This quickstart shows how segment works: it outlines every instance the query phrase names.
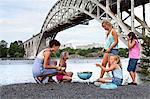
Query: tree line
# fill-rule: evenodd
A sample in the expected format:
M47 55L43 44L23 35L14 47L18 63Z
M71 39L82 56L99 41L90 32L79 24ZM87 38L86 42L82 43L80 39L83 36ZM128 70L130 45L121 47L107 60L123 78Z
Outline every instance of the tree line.
M94 48L84 49L73 49L69 47L63 49L61 49L55 54L57 55L51 55L54 57L60 57L61 52L65 51L69 52L70 57L71 56L75 55L85 57L83 58L94 57L99 57L97 56L102 57L103 57L103 54L99 55L98 56L98 52L102 50L102 47L96 48L92 47ZM127 58L128 56L128 49L126 48L119 48L119 56L122 57Z
M5 40L1 40L0 43L0 58L23 58L25 54L25 50L23 46L23 42L21 41L15 41L11 43L9 47L8 46L7 48L8 44ZM51 55L54 57L60 57L61 52L66 51L68 51L70 55L76 55L81 56L86 58L87 57L97 57L97 55L98 51L102 50L102 47L96 48L92 47L94 48L84 49L74 49L67 47L69 48L61 49L55 54L57 55ZM126 48L119 48L119 55L120 57L124 57L127 58L128 56L128 49ZM102 55L104 54L100 55L98 56L100 57L104 56Z
M16 41L11 43L10 46L11 47L8 47L8 43L4 40L1 40L0 43L0 58L23 58L25 53L25 50L23 46L23 42L21 41Z

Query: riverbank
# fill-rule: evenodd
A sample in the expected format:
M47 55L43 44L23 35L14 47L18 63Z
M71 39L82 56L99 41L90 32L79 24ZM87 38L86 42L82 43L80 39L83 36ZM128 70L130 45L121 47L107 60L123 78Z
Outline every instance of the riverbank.
M134 86L121 86L114 90L105 90L95 86L92 84L88 85L87 83L61 83L57 84L57 83L52 82L50 83L45 85L41 85L33 83L16 84L10 85L0 86L0 98L3 99L26 99L24 98L29 99L150 99L150 86L149 84Z

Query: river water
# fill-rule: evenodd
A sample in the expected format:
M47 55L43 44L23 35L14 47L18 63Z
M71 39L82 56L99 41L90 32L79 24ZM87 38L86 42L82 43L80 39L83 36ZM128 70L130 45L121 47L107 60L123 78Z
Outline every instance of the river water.
M35 83L35 82L32 75L32 68L33 60L0 60L0 85L4 85L20 83ZM67 62L67 71L72 71L74 73L73 78L73 82L91 82L99 78L100 72L100 68L95 66L96 63L100 63L101 61L101 59L69 59ZM130 83L131 79L128 72L127 71L128 59L124 58L121 59L123 66L122 65L123 71L123 76L124 80L128 78L128 79ZM92 71L93 73L93 74L90 79L85 81L78 78L77 73L77 72L81 72L83 71ZM140 83L142 83L141 82L138 76L137 77L137 82ZM109 74L105 74L106 77ZM111 77L111 72L110 75Z

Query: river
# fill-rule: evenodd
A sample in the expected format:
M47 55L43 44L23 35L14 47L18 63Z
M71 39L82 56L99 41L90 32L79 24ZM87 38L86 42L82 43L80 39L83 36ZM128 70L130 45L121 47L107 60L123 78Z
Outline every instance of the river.
M5 85L21 83L35 83L35 82L32 75L32 68L33 60L0 60L0 85ZM101 61L101 59L69 59L67 62L67 71L72 71L74 73L73 78L73 82L86 82L90 81L91 82L99 78L100 70L100 68L95 66L96 63L100 63ZM92 71L93 73L92 77L88 80L85 81L78 78L77 73L77 72L81 72L83 71ZM128 59L124 58L121 59L122 63L123 73L123 78L125 79L129 78L129 81L131 81L131 79L128 72L127 71ZM142 83L141 82L138 75L137 78L137 82L140 83Z

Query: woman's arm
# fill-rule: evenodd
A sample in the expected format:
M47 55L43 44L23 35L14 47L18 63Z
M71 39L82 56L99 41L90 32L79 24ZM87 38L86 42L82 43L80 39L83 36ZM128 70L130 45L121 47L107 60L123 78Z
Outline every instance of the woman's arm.
M96 64L96 66L100 67L102 69L107 72L114 70L116 67L116 65L111 65L108 69L105 67L99 64Z
M45 51L44 54L44 61L43 65L45 69L58 69L58 70L62 67L55 66L51 66L49 65L50 57L50 51Z
M135 43L135 41L134 39L131 43L131 40L128 40L128 47L129 49L134 47Z
M118 36L115 30L112 31L112 35L114 38L114 43L108 48L106 52L110 52L110 50L114 48L118 43Z

